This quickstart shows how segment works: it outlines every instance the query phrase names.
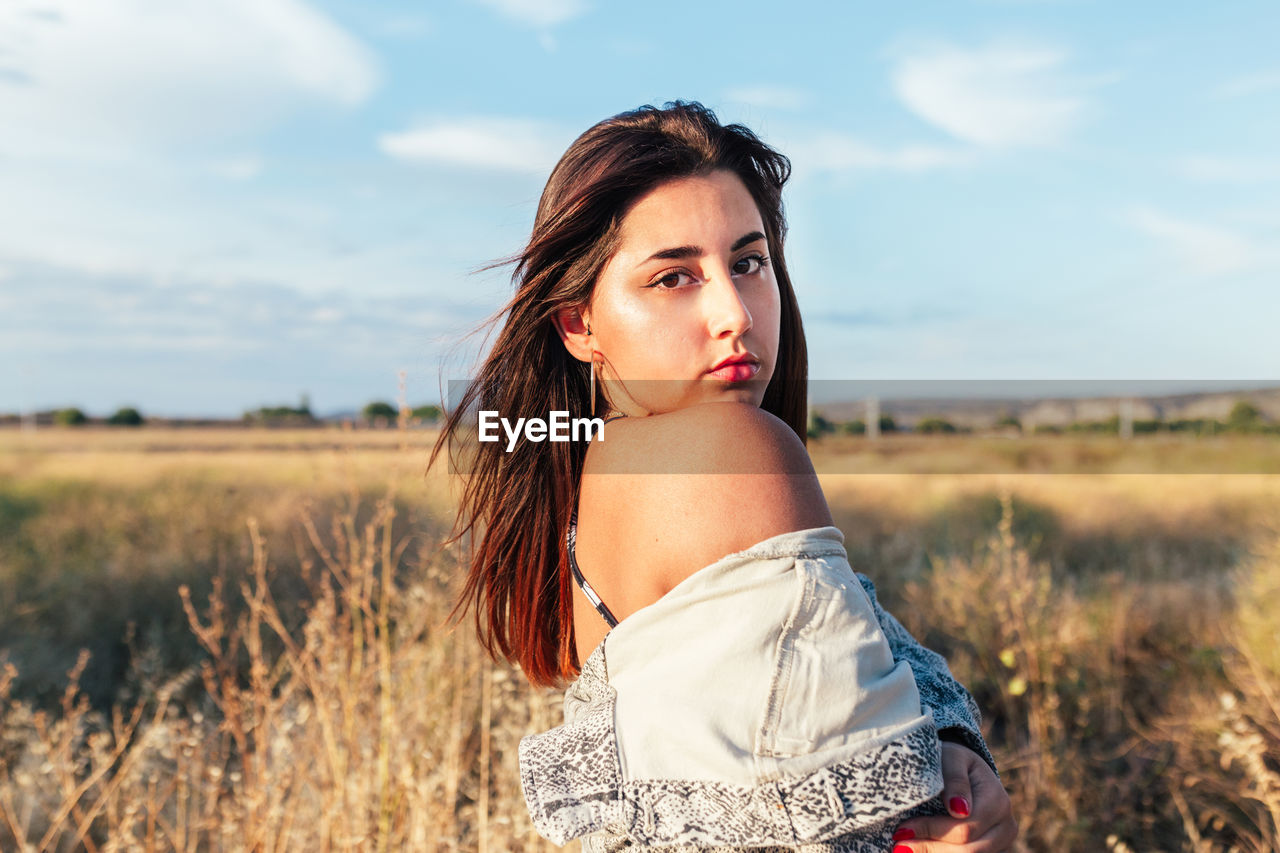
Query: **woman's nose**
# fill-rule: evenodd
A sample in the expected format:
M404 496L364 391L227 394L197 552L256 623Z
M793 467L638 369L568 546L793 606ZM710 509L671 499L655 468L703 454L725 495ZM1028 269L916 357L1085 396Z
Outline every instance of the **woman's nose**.
M709 323L709 329L713 337L739 337L752 328L752 319L749 309L743 300L730 271L726 266L711 275L704 290L707 301L706 307Z

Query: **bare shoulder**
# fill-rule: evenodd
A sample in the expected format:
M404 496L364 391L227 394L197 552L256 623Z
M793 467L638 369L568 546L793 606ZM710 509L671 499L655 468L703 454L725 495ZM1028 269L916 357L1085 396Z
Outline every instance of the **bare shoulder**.
M703 404L656 416L619 420L610 425L614 429L600 445L597 464L601 472L668 473L695 473L812 474L812 466L803 444L793 430L775 415L750 404L725 402Z
M746 403L710 403L633 421L613 421L610 433L590 450L582 482L581 530L614 555L629 577L618 582L644 590L639 598L658 596L701 567L778 534L832 524L831 517L808 454L796 433L778 417Z

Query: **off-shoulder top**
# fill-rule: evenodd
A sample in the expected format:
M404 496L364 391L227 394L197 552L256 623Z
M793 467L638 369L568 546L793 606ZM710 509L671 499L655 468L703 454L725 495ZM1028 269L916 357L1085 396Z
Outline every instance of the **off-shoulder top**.
M909 814L942 810L934 797L942 787L937 728L956 728L990 761L977 726L977 709L938 656L920 647L875 601L873 586L850 569L839 529L825 527L777 535L695 572L660 599L617 624L585 662L580 676L565 693L565 725L523 739L520 749L521 777L527 803L538 831L557 844L581 837L584 851L652 849L855 851L888 849L892 829Z

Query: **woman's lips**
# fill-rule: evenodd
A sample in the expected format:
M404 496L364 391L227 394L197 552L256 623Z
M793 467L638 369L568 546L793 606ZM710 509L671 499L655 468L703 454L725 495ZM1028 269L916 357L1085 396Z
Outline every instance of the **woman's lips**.
M751 379L759 372L760 366L758 362L747 362L743 361L727 364L709 372L708 376L720 380L732 382L741 382Z

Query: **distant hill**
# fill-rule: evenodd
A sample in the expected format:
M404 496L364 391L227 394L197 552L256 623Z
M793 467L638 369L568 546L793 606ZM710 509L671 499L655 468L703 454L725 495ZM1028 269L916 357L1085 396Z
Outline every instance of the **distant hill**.
M1041 426L1066 426L1075 422L1103 421L1122 414L1122 406L1129 405L1133 420L1225 419L1237 401L1245 400L1256 406L1265 418L1273 422L1280 421L1280 386L1236 391L1218 391L1148 396L1051 397L1022 399L931 398L909 399L880 398L879 403L880 414L891 416L900 425L908 428L924 417L939 416L957 426L978 429L992 428L1001 417L1016 416L1026 430ZM813 410L829 420L843 422L866 418L867 403L865 399L813 405Z

